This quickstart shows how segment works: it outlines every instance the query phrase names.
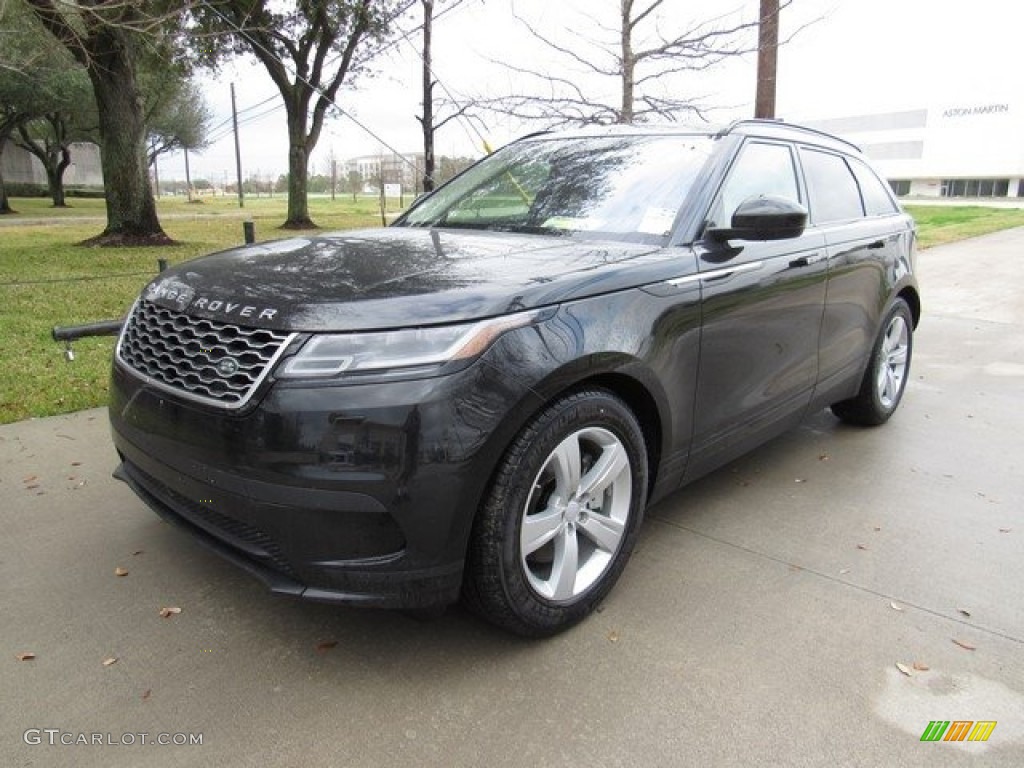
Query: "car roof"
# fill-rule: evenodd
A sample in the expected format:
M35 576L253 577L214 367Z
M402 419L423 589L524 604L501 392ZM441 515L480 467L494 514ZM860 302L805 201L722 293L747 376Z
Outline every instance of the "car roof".
M676 123L660 124L623 124L599 125L553 131L541 131L522 137L520 141L543 137L575 138L626 135L678 135L707 136L719 138L731 135L749 136L801 142L850 154L863 156L859 147L851 142L816 129L775 119L741 119L724 126L696 126Z

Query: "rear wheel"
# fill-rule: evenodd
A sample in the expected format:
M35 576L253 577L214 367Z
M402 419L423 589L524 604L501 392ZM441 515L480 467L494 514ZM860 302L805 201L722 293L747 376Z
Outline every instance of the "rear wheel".
M845 422L860 425L874 426L886 422L896 410L904 392L909 374L912 351L913 320L909 305L902 299L897 299L887 316L873 350L872 355L858 394L853 398L831 405L832 412Z
M527 636L547 636L566 628L586 617L613 586L632 551L646 499L647 457L642 431L630 409L615 396L602 390L586 390L561 398L547 407L515 438L502 461L474 527L466 569L464 597L468 605L485 618L509 630Z

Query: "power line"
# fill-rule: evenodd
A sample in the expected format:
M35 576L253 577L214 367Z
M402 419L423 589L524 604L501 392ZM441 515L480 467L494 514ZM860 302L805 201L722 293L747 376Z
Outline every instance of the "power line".
M258 46L266 54L274 59L293 75L296 81L303 83L331 104L341 116L347 118L382 146L387 149L400 161L411 167L415 171L419 170L416 164L407 158L371 129L338 104L333 98L327 96L323 89L300 75L295 67L290 67L275 51L269 50L247 35L245 30L206 0L199 0L203 4L237 34L254 46ZM282 109L285 105L281 103L259 115L249 117L240 124L254 121ZM456 3L444 9L433 18L435 22L448 13L458 8L463 7L463 3ZM400 32L400 38L412 44L408 39L409 35L423 28L422 23L407 32ZM378 55L398 45L399 39L383 45L377 52ZM277 94L247 109L254 109L276 98ZM340 53L330 60L325 68L329 68L341 57ZM453 102L457 103L448 88L441 84L446 93ZM485 141L470 121L467 121L482 140ZM222 140L227 134L223 134L209 143Z

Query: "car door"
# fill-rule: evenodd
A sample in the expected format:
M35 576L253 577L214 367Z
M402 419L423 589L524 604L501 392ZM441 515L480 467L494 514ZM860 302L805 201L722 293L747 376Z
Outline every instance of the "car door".
M799 148L799 155L807 185L812 226L825 237L829 259L829 276L819 353L819 393L823 401L830 402L831 393L840 398L851 384L858 384L874 341L893 281L889 274L896 268L907 249L910 232L905 219L882 181L859 159L807 146Z
M825 243L821 233L810 229L797 238L775 241L731 241L720 244L707 239L697 244L702 298L702 320L699 367L695 402L693 450L687 478L697 477L800 421L808 403L817 377L817 356L827 274ZM748 139L739 151L710 211L709 225L729 227L733 210L744 200L752 196L779 195L807 204L797 172L793 148L787 143Z

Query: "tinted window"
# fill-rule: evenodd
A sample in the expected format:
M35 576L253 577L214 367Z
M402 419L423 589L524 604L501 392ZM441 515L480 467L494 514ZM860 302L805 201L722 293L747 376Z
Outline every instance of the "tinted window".
M845 160L838 155L802 148L801 157L808 187L811 220L817 224L854 219L864 216L858 185Z
M711 218L712 225L726 227L730 225L733 212L745 199L765 195L777 195L801 202L791 150L785 145L750 142L743 147L722 189L718 202L713 211Z
M861 193L865 210L868 216L878 216L897 212L898 208L890 196L888 185L881 181L871 169L863 163L855 159L847 160L853 169L859 183Z

